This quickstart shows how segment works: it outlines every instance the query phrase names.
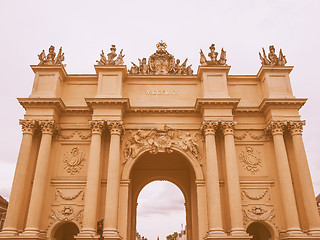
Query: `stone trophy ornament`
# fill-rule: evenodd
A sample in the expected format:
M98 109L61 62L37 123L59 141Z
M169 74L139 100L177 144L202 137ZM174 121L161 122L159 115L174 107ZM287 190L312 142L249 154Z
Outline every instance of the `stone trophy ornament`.
M167 44L161 40L156 46L157 48L156 53L150 56L148 63L146 58L139 59L139 66L132 62L132 66L133 65L129 71L128 70L129 74L142 75L192 75L193 71L191 68L192 65L187 66L187 62L188 58L181 64L179 59L175 60L173 56L167 52L166 47L167 49Z
M123 50L122 48L119 54L119 56L116 52L116 47L115 45L111 45L110 51L111 52L107 54L107 58L105 55L103 49L102 52L100 55L100 60L98 60L96 61L98 65L123 65L124 63L123 58L126 56L122 54Z
M40 61L38 65L60 65L67 66L62 64L62 63L64 60L64 53L62 53L62 47L60 47L57 57L55 51L55 47L51 45L49 49L49 53L46 55L44 50L38 55L39 61Z
M215 44L211 44L210 48L209 46L210 51L208 55L210 59L211 60L207 60L201 48L200 51L200 62L201 66L227 66L226 61L227 61L226 56L226 52L222 47L220 55L220 59L218 61L218 52L215 52Z
M263 56L259 51L259 55L261 62L262 66L284 66L287 62L286 57L283 55L282 50L281 48L279 52L279 58L275 53L275 49L273 45L272 45L270 46L269 47L269 52L268 56L266 55L265 50L266 49L262 48Z

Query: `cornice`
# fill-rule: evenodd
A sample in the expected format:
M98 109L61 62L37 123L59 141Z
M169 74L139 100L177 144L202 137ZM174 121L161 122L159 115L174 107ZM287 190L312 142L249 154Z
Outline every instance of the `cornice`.
M68 77L68 75L63 65L30 65L30 66L32 69L34 73L41 72L48 72L57 71L61 74L66 77L67 75Z
M107 105L120 106L124 107L125 111L126 110L130 109L130 103L129 98L85 98L85 100L88 106L92 109L93 106L100 106Z
M65 111L66 107L61 98L17 98L19 102L23 107L26 111L27 108L35 108L52 107L56 108L61 111Z
M299 109L306 103L307 99L308 98L286 98L288 99L282 98L265 98L261 103L259 106L259 110L262 111L269 110L267 109L273 108L282 109L284 108Z
M197 113L198 111L196 108L192 107L160 107L156 106L158 107L134 107L129 109L128 112L137 113L150 113L148 112L155 113Z
M240 98L197 98L196 100L195 107L196 109L200 109L205 107L214 108L218 108L225 107L235 109L239 103L240 102Z

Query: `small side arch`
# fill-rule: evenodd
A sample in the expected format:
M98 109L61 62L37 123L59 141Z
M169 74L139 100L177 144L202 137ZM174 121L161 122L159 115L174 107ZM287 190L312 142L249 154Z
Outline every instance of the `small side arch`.
M188 160L190 164L191 165L195 175L195 179L198 180L204 180L204 177L203 172L201 166L199 162L195 157L188 153L184 151L177 147L174 147L174 145L171 149L179 153L184 156L184 158ZM122 174L122 179L130 179L130 174L133 167L136 162L144 153L149 152L150 152L151 149L147 148L142 149L137 156L133 158L128 160L129 161L125 163L124 166Z
M78 222L74 221L59 221L54 223L49 227L49 228L47 232L47 239L50 240L56 240L55 235L58 229L64 225L65 224L71 223L75 225L78 229L78 234L81 228L81 226Z

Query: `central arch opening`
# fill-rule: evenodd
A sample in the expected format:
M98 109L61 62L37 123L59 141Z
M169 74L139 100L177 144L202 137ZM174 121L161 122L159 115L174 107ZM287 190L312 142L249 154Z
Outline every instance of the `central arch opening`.
M196 182L195 171L190 161L192 161L179 152L175 151L170 153L162 152L156 154L152 154L148 152L143 153L134 163L129 176L131 183L129 189L129 213L128 217L130 221L127 229L130 240L135 240L137 236L137 231L143 236L147 237L150 240L156 240L159 235L160 240L166 240L166 236L173 234L175 232L181 233L181 223L186 231L187 240L197 239L198 233L197 189ZM144 208L145 201L153 202L159 205L150 205ZM155 229L150 236L150 231L144 230L151 227ZM174 209L182 212L179 218ZM148 217L154 217L154 220L147 221ZM142 200L145 195L148 200ZM174 223L170 225L171 219ZM147 190L151 188L151 193ZM174 195L179 197L172 198ZM154 184L158 187L152 187ZM165 185L169 186L167 189Z
M180 234L186 224L185 198L181 190L174 184L168 181L153 181L145 186L141 191L138 198L137 215L137 233L151 240L160 237L160 239L166 239L167 236L174 234L174 232Z

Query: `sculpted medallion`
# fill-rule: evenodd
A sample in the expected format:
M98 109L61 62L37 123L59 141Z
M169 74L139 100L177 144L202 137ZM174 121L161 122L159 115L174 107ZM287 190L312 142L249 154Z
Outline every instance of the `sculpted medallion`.
M173 152L173 148L178 148L191 154L200 161L199 143L197 143L199 139L199 133L192 134L188 131L183 131L170 128L165 125L163 129L137 130L129 130L126 140L124 154L125 152L125 160L128 161L128 160L136 157L141 152L146 150L153 154L160 152L165 152L169 153Z
M239 158L242 163L243 168L248 171L249 171L253 174L260 170L259 167L262 167L261 162L260 156L260 152L254 151L252 147L250 146L246 146L246 148L244 152L243 149L239 155Z
M73 175L77 173L79 173L80 170L83 165L83 161L85 161L85 153L82 152L78 147L74 147L71 151L71 152L66 153L65 156L64 162L65 166L64 168L69 174Z

